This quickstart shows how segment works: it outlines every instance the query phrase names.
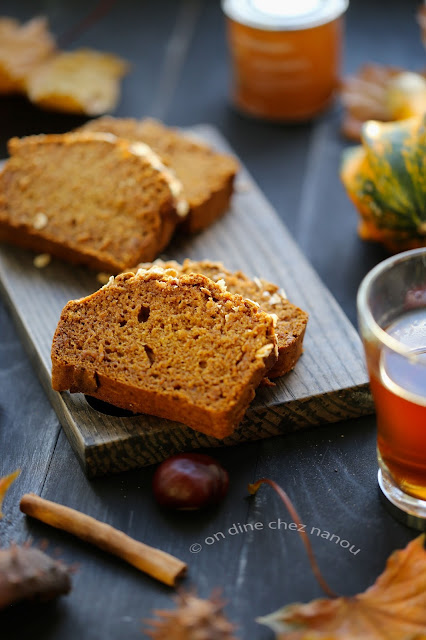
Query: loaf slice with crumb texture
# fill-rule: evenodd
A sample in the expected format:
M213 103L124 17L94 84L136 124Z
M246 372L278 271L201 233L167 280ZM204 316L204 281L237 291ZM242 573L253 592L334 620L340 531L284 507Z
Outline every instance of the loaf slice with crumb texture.
M168 243L180 218L187 213L187 205L181 196L181 185L148 146L119 139L110 134L90 133L75 133L32 136L9 140L10 157L0 174L0 240L42 253L48 253L71 262L85 264L95 269L117 273L145 259L153 260Z
M58 391L81 392L134 412L142 412L180 422L196 430L221 439L231 434L238 425L255 394L255 389L277 359L277 344L274 327L276 318L259 310L258 304L228 292L222 282L215 283L203 275L178 275L176 271L157 268L121 274L89 297L69 302L63 310L52 343L52 387Z
M277 315L276 333L278 342L278 360L268 373L268 378L272 379L283 375L293 369L303 350L303 342L308 320L308 314L288 300L284 291L274 284L262 278L256 277L251 279L241 271L231 272L222 263L207 260L195 261L187 259L181 264L175 261L167 261L157 260L152 264L166 268L171 268L182 274L200 273L215 281L223 279L229 291L250 299L258 303L263 311ZM150 268L150 263L139 265L145 268Z
M239 167L238 162L229 154L219 153L209 146L174 128L168 127L156 120L149 118L138 120L130 118L115 118L110 115L87 122L80 130L89 131L110 132L120 137L146 143L160 156L163 162L173 170L183 186L184 195L189 204L189 214L182 222L180 228L190 233L198 232L210 225L228 210L233 190L234 179Z

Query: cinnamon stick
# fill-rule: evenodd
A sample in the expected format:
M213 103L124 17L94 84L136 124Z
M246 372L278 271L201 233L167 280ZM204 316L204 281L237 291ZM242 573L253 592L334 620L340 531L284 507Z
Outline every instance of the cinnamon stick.
M20 500L20 509L24 513L54 527L65 531L108 552L121 558L138 569L169 586L175 586L177 579L185 574L187 567L186 563L165 552L149 546L130 537L123 532L109 525L69 507L47 500L33 494L25 494Z

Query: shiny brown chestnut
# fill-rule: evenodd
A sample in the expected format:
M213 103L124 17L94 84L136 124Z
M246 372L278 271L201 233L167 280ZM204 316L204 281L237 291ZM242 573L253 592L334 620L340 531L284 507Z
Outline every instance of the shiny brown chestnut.
M154 474L153 481L153 491L155 499L162 506L178 510L195 510L216 504L222 500L227 493L229 482L229 477L227 472L218 461L208 455L195 453L186 453L173 456L161 463Z

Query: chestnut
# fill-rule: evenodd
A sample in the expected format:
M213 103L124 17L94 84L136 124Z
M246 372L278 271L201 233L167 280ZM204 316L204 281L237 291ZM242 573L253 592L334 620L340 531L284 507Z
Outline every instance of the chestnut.
M216 504L224 498L228 489L229 477L227 472L218 461L208 455L196 453L186 453L172 456L160 464L153 477L153 491L156 501L162 506L178 510L195 510Z

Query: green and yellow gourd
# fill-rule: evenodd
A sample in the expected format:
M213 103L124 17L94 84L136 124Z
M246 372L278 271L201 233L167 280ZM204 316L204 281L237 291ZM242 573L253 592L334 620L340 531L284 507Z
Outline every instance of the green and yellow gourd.
M341 178L349 196L362 216L358 231L361 238L381 242L392 252L426 246L426 115L388 123L370 121L365 123L362 132L362 145L344 151L341 169Z

